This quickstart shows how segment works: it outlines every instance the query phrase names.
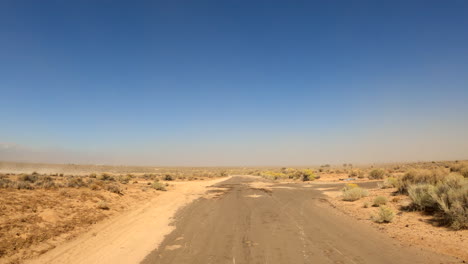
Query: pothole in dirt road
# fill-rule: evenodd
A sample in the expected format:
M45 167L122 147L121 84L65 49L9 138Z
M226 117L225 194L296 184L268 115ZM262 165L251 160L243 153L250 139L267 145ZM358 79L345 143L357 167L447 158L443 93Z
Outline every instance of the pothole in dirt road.
M230 190L230 188L218 187L208 187L210 188L203 197L203 198L210 199L218 199L225 194Z
M176 245L176 244L174 245L169 245L165 247L165 250L174 250L178 249L182 247L181 245Z
M259 243L248 240L244 240L243 242L245 246L250 247L258 246L259 244Z
M263 188L248 188L251 190L260 191L265 193L271 196L272 195L272 191L271 189Z
M214 186L210 186L209 188L223 188L232 189L236 187L238 187L241 185L239 184L218 184Z

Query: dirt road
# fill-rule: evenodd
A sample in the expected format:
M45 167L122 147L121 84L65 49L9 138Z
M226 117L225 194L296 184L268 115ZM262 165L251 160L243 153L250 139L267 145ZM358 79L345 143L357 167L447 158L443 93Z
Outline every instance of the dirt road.
M413 247L403 247L396 241L381 234L376 230L365 224L352 219L329 207L318 189L326 186L297 184L270 185L257 177L238 176L217 184L211 191L212 197L198 199L177 213L175 224L175 230L166 237L160 246L145 258L141 263L145 264L156 263L198 263L202 264L245 263L366 263L374 264L385 263L460 263L457 260Z

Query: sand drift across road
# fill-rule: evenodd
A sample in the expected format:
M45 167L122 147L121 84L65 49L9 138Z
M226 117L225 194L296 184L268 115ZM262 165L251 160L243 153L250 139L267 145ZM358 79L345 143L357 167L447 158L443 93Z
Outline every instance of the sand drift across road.
M257 177L245 176L237 176L213 186L206 198L199 199L178 212L175 221L175 230L165 238L161 245L145 258L142 264L161 263L195 263L199 264L246 263L370 263L455 263L456 260L416 248L405 248L396 241L384 236L371 227L338 213L327 205L326 201L319 190L324 185L312 184L271 184ZM342 185L333 185L337 188Z

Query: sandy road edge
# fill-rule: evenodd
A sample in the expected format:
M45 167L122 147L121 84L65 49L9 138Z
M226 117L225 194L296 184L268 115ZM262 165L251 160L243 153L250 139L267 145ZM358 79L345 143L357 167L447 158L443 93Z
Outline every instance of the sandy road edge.
M102 264L109 263L115 264L124 263L138 263L144 259L146 255L159 246L165 236L171 232L175 228L170 223L177 210L203 195L206 191L206 187L228 179L231 177L226 177L214 180L199 182L183 182L175 183L175 189L161 195L134 209L112 218L106 220L95 225L88 231L75 239L63 244L39 257L25 262L31 264L48 263L52 264L57 263L66 263L70 264L81 263L88 263L86 264L98 263Z

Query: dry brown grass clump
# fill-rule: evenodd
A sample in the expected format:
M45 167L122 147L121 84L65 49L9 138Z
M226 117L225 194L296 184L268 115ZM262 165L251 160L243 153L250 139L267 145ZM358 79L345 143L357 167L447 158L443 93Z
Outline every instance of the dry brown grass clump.
M316 179L320 178L315 172L314 170L310 169L281 168L281 170L272 170L258 171L257 174L262 177L266 179L273 180L288 179L293 180L308 181L312 181Z
M175 178L171 175L169 174L167 174L164 176L164 180L167 181L173 181L174 179Z
M374 169L370 171L368 177L370 179L383 179L386 173L387 172L383 169Z
M372 219L374 222L381 223L388 223L392 222L395 215L392 209L384 205L382 205L379 207L379 211L377 215L372 217Z
M386 197L384 196L378 196L376 197L375 197L373 202L373 206L378 207L378 206L385 205L387 202L388 201Z
M356 177L360 179L364 178L365 176L364 171L363 171L359 169L352 169L348 175L349 178L356 178Z
M466 163L456 163L451 166L449 166L451 172L456 172L462 175L463 177L468 178L468 164Z
M125 175L121 175L117 178L120 183L124 184L128 184L134 177L132 174L129 174Z
M74 188L88 187L88 184L84 181L82 177L76 176L67 176L65 184L65 187Z
M368 192L367 190L360 187L356 184L347 184L342 190L343 194L343 198L341 198L345 201L355 201L367 196L368 196Z
M55 182L53 177L46 175L40 175L35 173L33 174L22 174L16 177L7 175L0 175L0 188L11 189L18 189L33 190L38 188L43 189L50 189L58 187Z
M119 181L117 183L112 176L105 174L95 178L99 178L103 180L96 179L91 176L60 176L56 174L57 176L42 175L35 173L31 174L9 175L0 174L0 188L7 189L27 190L44 189L46 190L51 189L82 188L88 188L94 191L98 191L103 189L116 194L122 195L123 193L119 183L126 184L132 177L128 175L119 177Z
M98 180L107 181L115 181L115 178L111 175L108 173L103 173L101 174L96 177Z
M167 191L166 187L165 186L165 185L158 181L154 181L152 185L151 186L153 189L161 191Z
M433 193L434 185L428 184L413 184L415 185L410 185L408 188L408 194L412 201L412 207L417 210L424 211L433 211L437 209L437 204L431 195L432 191Z
M101 200L98 204L97 207L100 209L105 210L109 210L110 208L106 201Z
M448 174L446 170L440 168L436 169L431 169L433 170L425 169L413 169L404 174L399 180L398 185L398 191L402 193L407 193L409 185L418 184L429 184L434 185L443 180Z
M105 188L106 190L111 192L114 193L121 195L122 195L122 191L119 185L115 183L111 183L113 184L109 184L105 185Z
M383 189L390 188L394 188L398 186L398 179L394 177L389 177L385 179L382 184L378 185Z
M427 183L420 183L409 185L408 190L409 197L411 198L413 208L417 210L426 211L435 213L439 220L444 224L450 225L454 229L464 229L468 228L468 179L458 174L451 174L433 184Z

